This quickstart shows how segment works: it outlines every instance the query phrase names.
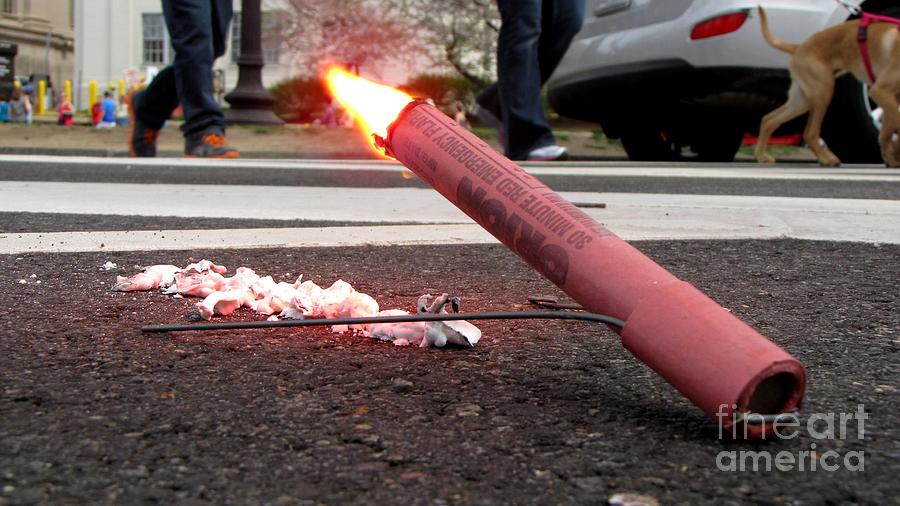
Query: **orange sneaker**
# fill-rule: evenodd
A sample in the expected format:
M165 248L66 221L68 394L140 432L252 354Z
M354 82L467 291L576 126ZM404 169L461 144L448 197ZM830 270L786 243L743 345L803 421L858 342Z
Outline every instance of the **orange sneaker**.
M217 133L205 133L190 137L185 139L185 156L190 157L215 158L239 158L240 154L238 150L229 146L224 135Z

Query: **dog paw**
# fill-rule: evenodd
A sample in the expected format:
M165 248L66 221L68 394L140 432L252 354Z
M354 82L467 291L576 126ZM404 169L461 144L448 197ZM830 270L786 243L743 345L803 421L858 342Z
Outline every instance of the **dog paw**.
M832 168L841 166L841 161L835 156L829 156L831 157L824 158L819 160L819 165L823 167L828 167Z
M882 150L882 158L886 167L891 168L895 168L900 167L900 157L896 156L899 154L895 150L891 151L886 151Z
M776 162L775 158L768 154L758 154L756 157L758 163L763 164L771 165L776 163Z

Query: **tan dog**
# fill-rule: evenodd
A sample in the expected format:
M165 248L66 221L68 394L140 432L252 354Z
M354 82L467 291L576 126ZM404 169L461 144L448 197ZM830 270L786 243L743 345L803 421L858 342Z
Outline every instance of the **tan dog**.
M758 162L770 164L776 160L765 152L769 138L779 126L807 112L809 116L803 136L804 141L814 153L820 165L832 167L840 165L840 160L820 142L821 126L833 94L836 76L850 71L859 81L869 84L869 96L884 112L879 140L883 159L889 167L900 167L892 145L892 136L900 127L900 104L896 98L900 88L900 31L897 26L889 23L873 23L868 28L868 49L872 66L877 79L874 85L869 80L857 40L859 20L851 20L815 33L801 44L792 44L779 40L769 29L767 17L763 9L759 7L762 32L767 42L777 49L791 54L790 71L792 81L785 104L765 116L762 121L755 155Z

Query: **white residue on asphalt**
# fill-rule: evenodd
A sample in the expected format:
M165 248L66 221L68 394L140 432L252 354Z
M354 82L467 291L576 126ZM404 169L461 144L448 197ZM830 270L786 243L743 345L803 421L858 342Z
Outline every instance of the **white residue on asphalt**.
M118 276L111 290L116 291L143 291L161 289L162 293L178 297L189 296L204 297L196 306L202 318L209 320L216 315L227 315L242 307L250 308L260 314L268 316L267 320L318 318L324 319L408 315L406 311L395 309L381 310L377 301L369 295L355 290L349 283L339 279L325 289L310 280L304 281L301 274L293 283L277 282L270 276L261 276L248 267L239 267L231 277L224 277L227 269L208 260L203 260L181 268L171 265L155 265L144 268L141 272L128 277ZM448 344L473 347L480 339L481 331L469 322L461 321L409 322L339 325L332 326L332 331L338 333L353 331L368 337L392 342L396 345L412 345L442 347ZM417 304L418 313L446 314L446 305L458 311L459 298L443 294L430 303L431 295L422 295Z

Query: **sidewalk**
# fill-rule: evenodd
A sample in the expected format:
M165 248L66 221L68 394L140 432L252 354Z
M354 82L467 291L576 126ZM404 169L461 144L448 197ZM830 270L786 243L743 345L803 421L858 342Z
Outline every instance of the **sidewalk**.
M358 132L348 128L333 128L296 124L288 124L281 126L259 125L233 125L228 128L228 141L241 151L243 158L282 159L375 159ZM37 154L67 156L127 157L126 141L129 129L124 127L107 130L91 129L80 116L75 126L67 128L55 125L55 116L48 115L43 117L37 117L32 125L0 124L0 154ZM583 123L563 122L555 128L557 141L568 149L573 160L627 160L627 156L618 141L606 139L599 131L599 126ZM183 138L178 128L180 122L172 121L159 137L159 156L180 157L183 153ZM778 159L813 160L807 149L776 146L771 149ZM499 151L499 146L493 132L486 128L475 131ZM740 161L753 161L745 147L736 159Z
M333 158L366 159L373 157L362 142L358 133L346 128L331 129L298 125L272 126L252 125L248 126L231 126L228 130L229 141L240 150L245 158ZM58 126L47 117L36 120L32 125L14 124L0 124L0 154L40 154L72 156L127 157L127 137L131 129L124 127L110 129L95 129L83 124L67 127ZM158 142L158 156L182 157L184 139L178 127L181 123L173 121L161 132Z

